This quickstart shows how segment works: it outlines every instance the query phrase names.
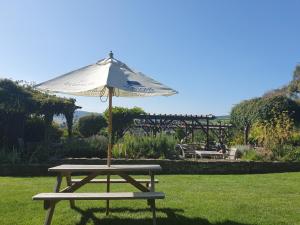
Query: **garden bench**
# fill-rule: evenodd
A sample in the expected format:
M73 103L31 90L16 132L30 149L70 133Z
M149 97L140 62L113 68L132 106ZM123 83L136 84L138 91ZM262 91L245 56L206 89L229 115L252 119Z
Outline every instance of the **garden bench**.
M236 160L237 158L237 148L230 148L229 151L228 155L228 159Z
M180 156L183 158L189 158L187 157L195 158L196 156L194 146L191 146L187 144L177 144L175 147L176 150L180 151Z
M198 155L201 159L204 158L211 158L218 159L222 158L221 159L225 157L225 154L221 153L218 151L200 151L196 150L195 152L197 157Z
M108 192L104 193L41 193L33 196L33 200L44 200L44 209L54 209L55 205L58 201L65 200L132 200L138 200L142 199L149 200L153 216L153 225L156 225L155 199L164 199L165 197L164 193L160 192ZM44 225L51 225L51 219L54 210L50 210L53 212L50 214L48 214Z

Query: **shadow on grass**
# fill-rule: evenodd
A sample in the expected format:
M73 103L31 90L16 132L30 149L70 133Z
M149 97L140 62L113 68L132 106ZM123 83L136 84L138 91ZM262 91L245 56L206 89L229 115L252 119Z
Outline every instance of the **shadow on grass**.
M233 221L228 220L220 222L212 223L206 219L198 217L186 217L180 213L185 212L181 209L164 208L160 208L155 211L160 212L166 214L167 218L163 218L157 217L157 225L252 225L250 224L240 223ZM105 213L105 209L97 208L92 208L85 210L75 207L74 209L82 215L80 221L75 225L85 225L89 222L92 221L94 225L142 225L140 224L147 225L152 225L152 219L130 219L114 217L110 217L98 219L93 213ZM120 208L110 209L111 216L113 213L128 212L133 213L148 212L152 216L150 209L142 209Z

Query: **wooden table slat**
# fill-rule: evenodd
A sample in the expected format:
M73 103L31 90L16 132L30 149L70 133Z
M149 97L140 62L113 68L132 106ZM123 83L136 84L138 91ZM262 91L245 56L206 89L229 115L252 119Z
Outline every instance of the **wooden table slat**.
M133 199L162 199L165 197L164 193L160 192L111 192L107 193L41 193L34 196L33 195L33 200L86 200L105 200L109 199L114 200L114 199L118 200Z
M110 183L127 183L129 182L124 179L110 179ZM107 181L107 179L94 179L89 182L90 183L106 183ZM152 181L149 179L135 179L137 182L142 183L149 183ZM74 183L79 182L83 179L72 179L71 182ZM155 179L154 182L157 183L159 182L158 179Z
M68 164L65 164L57 166L48 169L49 171L54 172L111 172L109 171L116 172L132 172L155 171L159 171L162 169L160 165L112 165L109 167L106 165L84 165Z

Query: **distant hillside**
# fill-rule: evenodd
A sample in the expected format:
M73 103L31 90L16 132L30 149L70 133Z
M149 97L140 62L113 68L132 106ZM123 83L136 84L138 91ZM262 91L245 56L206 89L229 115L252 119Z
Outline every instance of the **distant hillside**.
M230 116L228 115L224 115L222 116L216 116L216 120L215 118L212 122L214 125L216 123L217 125L220 120L223 124L229 124L230 122Z
M76 110L74 114L74 122L78 121L80 117L86 116L92 114L98 114L100 113L90 112L80 110ZM64 127L66 123L65 117L62 115L58 116L54 116L54 122L58 124L62 127Z
M86 116L92 114L98 114L100 113L90 112L78 110L76 110L74 116L74 120L77 120L81 117Z
M225 115L221 116L217 116L215 117L219 120L230 120L230 115Z

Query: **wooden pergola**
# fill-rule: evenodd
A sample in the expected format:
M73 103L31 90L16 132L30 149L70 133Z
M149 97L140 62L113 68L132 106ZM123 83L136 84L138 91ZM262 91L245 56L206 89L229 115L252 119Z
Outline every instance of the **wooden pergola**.
M200 130L205 134L206 138L206 148L209 149L210 147L210 135L214 135L218 140L220 144L225 144L226 137L228 137L228 133L232 125L223 123L221 121L217 121L217 117L213 115L188 115L166 114L142 114L135 117L133 125L126 130L131 129L141 128L147 135L151 134L155 135L160 132L167 131L171 131L175 132L176 129L181 128L185 131L185 139L190 138L193 143L194 141L194 134L195 130Z

